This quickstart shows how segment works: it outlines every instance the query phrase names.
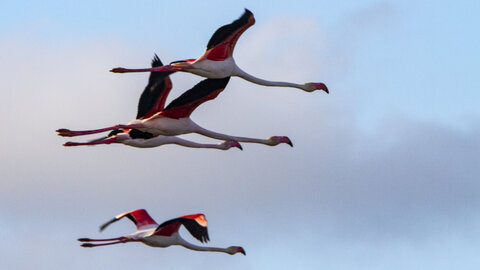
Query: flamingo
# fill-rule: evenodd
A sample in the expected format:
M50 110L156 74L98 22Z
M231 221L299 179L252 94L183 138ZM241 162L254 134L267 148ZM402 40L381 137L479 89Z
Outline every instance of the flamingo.
M270 81L258 78L247 73L237 66L232 56L236 42L243 32L255 23L255 19L252 12L251 13L247 8L241 17L230 24L225 25L219 28L213 35L208 42L206 50L203 55L196 59L190 59L175 61L168 65L158 67L137 69L115 68L109 71L116 73L139 72L162 71L179 71L192 73L203 77L212 78L222 78L234 76L240 77L253 83L266 86L291 87L300 89L309 92L316 90L322 90L329 94L327 86L323 83L316 83L312 82L301 84L286 82Z
M120 143L134 147L145 148L155 147L167 144L174 144L194 148L210 148L223 150L227 150L232 147L236 147L242 150L241 145L235 141L225 141L218 144L202 144L183 139L175 136L154 135L150 133L141 131L137 129L118 129L111 132L108 136L87 142L68 142L63 145L66 146L93 145L103 144ZM162 110L164 106L167 97L172 87L171 82L168 76L171 72L151 72L148 85L145 88L140 98L138 108L137 119L145 119ZM156 54L152 61L152 67L162 65L162 63Z
M128 235L115 238L101 239L79 238L78 241L83 242L109 242L100 244L88 243L83 243L81 247L94 247L110 245L131 242L141 242L152 247L168 247L174 245L179 245L192 250L200 251L223 252L232 255L239 253L246 255L245 250L239 246L232 246L225 248L198 246L188 242L181 237L178 231L182 224L190 233L190 234L202 243L208 242L209 238L207 228L207 220L203 214L193 214L183 216L166 221L159 225L153 220L145 209L139 209L132 211L123 213L116 216L111 220L107 222L100 227L100 233L109 225L125 217L129 219L136 225L137 229L135 233Z
M151 148L168 144L175 144L192 148L209 148L223 150L227 150L233 147L243 150L241 145L237 142L233 141L224 141L217 144L206 144L198 143L180 138L175 136L171 136L153 135L147 132L142 132L136 129L131 129L129 130L121 130L117 133L112 132L106 137L86 142L67 142L63 145L66 146L97 145L102 144L121 143L130 146L140 148Z
M201 104L216 97L228 84L230 77L218 79L205 79L173 101L164 109L165 99L173 86L168 75L175 71L163 71L161 72L151 72L149 83L140 98L137 119L131 121L125 125L121 124L101 129L81 131L72 131L68 129L57 129L58 135L68 137L93 134L113 130L107 137L85 143L66 142L65 146L89 145L116 143L122 143L138 147L151 147L157 143L174 143L190 147L205 147L223 149L234 147L242 148L237 142L258 143L273 146L283 143L288 144L293 147L291 140L285 136L272 136L266 139L250 138L227 135L208 130L198 125L190 119L190 114ZM197 133L212 138L228 141L217 145L200 145L177 138L165 138L165 136L174 136L188 133ZM162 63L156 54L151 66L161 66Z

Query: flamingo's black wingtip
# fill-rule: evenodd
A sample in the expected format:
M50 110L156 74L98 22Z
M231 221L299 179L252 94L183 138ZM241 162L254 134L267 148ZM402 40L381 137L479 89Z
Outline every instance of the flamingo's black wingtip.
M161 61L156 53L154 53L154 57L152 59L151 66L154 67L161 66L163 65L162 61Z

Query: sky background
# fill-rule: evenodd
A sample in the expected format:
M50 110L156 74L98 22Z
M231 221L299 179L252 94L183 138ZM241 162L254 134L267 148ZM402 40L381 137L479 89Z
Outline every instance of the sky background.
M291 269L477 269L480 264L480 139L479 20L480 3L473 1L163 1L1 1L0 6L1 111L4 126L0 142L0 269ZM169 145L151 149L138 149L121 145L69 148L61 146L67 140L54 134L57 128L92 129L127 122L135 117L138 98L147 81L148 74L114 74L107 71L116 66L146 68L155 52L165 62L201 56L212 33L219 27L238 18L247 7L255 14L256 24L241 36L234 54L237 64L248 73L267 79L297 82L320 81L328 84L330 95L320 92L308 93L295 89L262 87L234 77L219 98L201 105L191 118L206 128L235 135L265 138L272 135L288 135L296 147L243 144L245 151L192 149ZM134 227L128 220L116 223L100 234L97 227L119 213L139 208L146 208L158 223L189 213L203 212L209 221L210 246L243 245L248 256L195 252L179 247L160 249L134 243L86 250L78 246L78 237L114 237L134 232ZM191 74L172 74L173 86L170 101L202 79ZM183 136L199 142L216 142L198 135ZM196 241L182 228L181 235L192 242Z

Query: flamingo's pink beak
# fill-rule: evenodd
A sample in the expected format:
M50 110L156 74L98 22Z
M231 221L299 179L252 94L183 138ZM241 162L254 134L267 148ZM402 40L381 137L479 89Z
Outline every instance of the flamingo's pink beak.
M285 143L291 146L292 147L293 147L293 143L291 141L287 136L283 136L282 138L281 136L281 142Z
M316 89L322 90L326 92L328 95L329 91L327 87L324 83L312 83L314 84Z
M243 151L243 149L241 145L237 142L236 141L232 141L231 144L232 147L236 147Z
M242 247L238 247L237 252L239 252L246 256L246 252L245 251Z

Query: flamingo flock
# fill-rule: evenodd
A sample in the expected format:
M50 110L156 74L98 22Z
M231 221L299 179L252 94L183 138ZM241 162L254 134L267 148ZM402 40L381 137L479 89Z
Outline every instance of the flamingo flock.
M287 136L272 136L266 139L251 138L228 135L208 130L198 125L190 119L191 113L201 104L216 97L228 84L230 77L219 79L205 79L173 101L164 108L166 98L172 87L171 79L167 75L175 71L158 71L151 73L148 84L141 96L138 108L137 118L127 123L94 130L76 131L65 129L57 129L58 135L68 137L88 135L113 130L107 137L84 143L68 142L64 146L93 145L100 144L121 143L136 147L153 147L165 144L177 144L188 147L205 148L213 148L226 150L233 146L242 149L238 142L257 143L273 146L282 143L293 145ZM219 144L200 144L178 138L174 136L188 133L196 133L216 139L228 140ZM156 54L151 65L155 67L163 64Z
M85 142L66 142L63 146L85 146L111 144L120 144L141 148L150 148L168 144L172 144L192 148L205 148L223 150L234 148L243 149L240 143L253 143L271 146L286 144L293 147L292 141L286 136L271 136L265 139L230 135L210 130L199 125L189 118L194 110L203 103L214 99L227 87L231 77L239 77L253 83L265 86L288 87L295 88L308 92L319 90L329 93L327 86L320 82L297 83L265 80L249 74L238 67L233 57L234 48L241 35L256 22L253 13L246 9L243 15L238 19L217 29L210 39L204 54L197 58L175 61L165 66L156 53L149 68L130 69L124 68L113 68L111 72L118 73L141 72L150 72L148 83L140 97L136 118L128 122L98 129L76 131L64 128L56 130L58 136L69 137L81 136L108 132L106 136ZM239 253L246 255L245 250L239 246L232 246L224 248L195 245L183 239L178 232L182 225L191 235L202 243L208 242L207 221L204 214L192 214L179 217L157 224L144 209L121 213L100 227L100 232L111 224L125 217L133 222L137 229L134 233L118 237L101 239L79 238L82 247L88 248L132 242L140 242L152 247L166 247L177 245L196 251L222 252L232 255ZM197 75L205 78L165 106L166 100L173 86L170 75L176 72L185 72ZM177 136L190 133L194 133L222 141L215 144L199 143L183 139Z

